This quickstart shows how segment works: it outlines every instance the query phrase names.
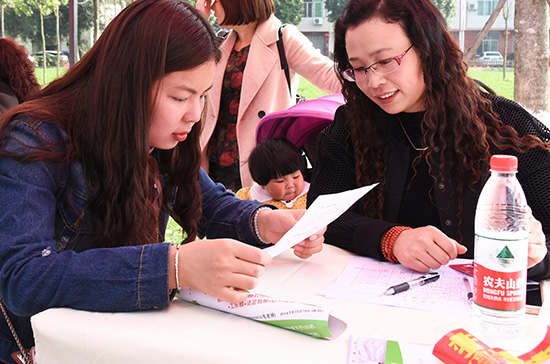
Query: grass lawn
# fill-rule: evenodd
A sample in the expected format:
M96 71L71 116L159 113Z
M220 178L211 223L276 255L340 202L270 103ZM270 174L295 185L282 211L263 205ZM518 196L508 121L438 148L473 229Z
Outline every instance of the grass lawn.
M181 227L170 217L169 219L167 228L165 234L165 240L166 242L177 243L181 243L183 239L183 232Z
M298 94L304 96L309 100L317 98L326 95L326 93L321 91L321 90L314 86L308 81L302 77L300 77L300 80L298 88Z
M46 85L48 84L55 79L58 78L57 71L57 67L50 67L46 68ZM43 68L41 67L36 67L35 70L35 74L40 85L44 86L43 78ZM65 74L67 70L65 68L61 67L59 71L61 76Z
M512 100L514 100L514 72L513 68L506 68L506 79L503 78L503 68L481 67L471 67L468 72L469 76L484 83L493 89L497 94Z

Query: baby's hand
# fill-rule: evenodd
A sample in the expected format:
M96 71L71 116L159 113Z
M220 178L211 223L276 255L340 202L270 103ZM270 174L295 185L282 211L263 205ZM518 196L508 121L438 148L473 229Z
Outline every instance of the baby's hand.
M275 210L267 209L261 211L258 215L258 227L260 234L264 240L275 243L289 230L290 230L303 215L306 210L298 209L286 209ZM323 247L325 227L308 238L295 245L294 250L295 255L301 258L308 258L314 254L320 252Z

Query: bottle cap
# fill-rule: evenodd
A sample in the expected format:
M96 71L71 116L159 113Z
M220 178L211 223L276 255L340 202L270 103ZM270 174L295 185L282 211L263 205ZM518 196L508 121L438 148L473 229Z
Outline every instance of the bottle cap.
M490 160L490 167L492 171L503 172L517 172L518 162L517 157L510 155L493 155Z

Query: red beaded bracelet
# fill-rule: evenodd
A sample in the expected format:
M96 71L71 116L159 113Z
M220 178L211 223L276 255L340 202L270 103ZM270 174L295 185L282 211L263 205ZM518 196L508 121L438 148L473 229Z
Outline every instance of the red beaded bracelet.
M397 259L393 253L393 245L398 236L404 231L412 229L410 227L404 226L394 226L387 231L384 235L382 239L382 252L385 258L389 261L393 263L399 263L398 259Z

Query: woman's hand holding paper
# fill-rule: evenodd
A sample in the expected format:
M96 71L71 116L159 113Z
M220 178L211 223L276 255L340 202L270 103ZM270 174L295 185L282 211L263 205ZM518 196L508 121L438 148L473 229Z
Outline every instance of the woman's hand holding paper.
M271 257L265 252L258 248L230 239L215 239L211 240L198 240L182 245L179 249L178 269L179 281L182 287L188 286L229 303L237 303L246 299L248 290L255 288L258 283L258 278L265 272L265 266L271 262Z
M262 210L258 215L258 228L260 233L264 240L276 243L288 230L292 228L305 212L305 210L293 209L295 210ZM302 259L306 259L321 251L323 246L325 227L321 230L300 242L294 246L294 254Z

